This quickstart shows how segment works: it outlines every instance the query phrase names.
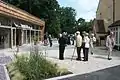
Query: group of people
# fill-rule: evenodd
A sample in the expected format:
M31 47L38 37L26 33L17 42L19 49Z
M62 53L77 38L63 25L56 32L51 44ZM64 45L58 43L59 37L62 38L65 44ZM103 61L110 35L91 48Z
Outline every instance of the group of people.
M60 60L64 60L64 52L66 45L70 45L72 41L72 45L74 45L75 42L75 48L77 51L77 56L76 60L81 61L81 60L86 61L88 61L88 55L90 51L91 55L95 54L94 53L94 43L96 43L96 39L93 33L89 34L88 33L84 31L81 33L78 31L73 35L67 35L64 31L63 33L59 35L58 41L59 45L59 58ZM109 32L106 38L106 46L108 53L108 60L109 60L113 59L111 57L114 45L115 45L114 33L109 31ZM49 41L50 47L52 47L52 39L51 35L48 35L48 37L45 33L44 38L44 44L45 46L48 45L48 39ZM84 56L82 60L81 54L81 50L83 50L83 54Z
M89 49L91 46L91 54L93 54L93 43L96 42L96 37L95 39L94 34L91 34L89 37L89 34L84 31L82 34L82 36L81 36L79 31L78 30L75 34L75 42L76 42L75 46L77 49L77 56L76 60L81 60L79 61L83 60L81 58L81 49L83 49L84 59L83 61L88 61L88 55ZM64 33L59 35L61 36L60 37L58 41L59 43L59 58L60 60L64 60L64 52L66 44L66 38Z
M81 61L81 60L86 61L88 61L88 55L90 51L91 55L95 54L94 53L93 49L94 51L94 43L96 43L96 39L93 33L91 34L86 33L88 32L83 31L81 35L79 31L78 30L75 34L75 43L76 41L75 47L77 51L77 56L76 60ZM114 35L114 33L113 32L109 32L109 33L106 38L106 46L108 53L108 60L109 60L113 59L111 57L113 48L115 44ZM64 60L64 53L65 47L67 43L66 42L66 38L64 33L63 33L61 34L60 34L58 42L59 42L59 58L60 60ZM83 49L83 54L84 56L82 60L81 53L81 49Z
M66 39L66 44L69 45L74 45L75 35L73 34L68 34L67 32L63 32L63 34Z

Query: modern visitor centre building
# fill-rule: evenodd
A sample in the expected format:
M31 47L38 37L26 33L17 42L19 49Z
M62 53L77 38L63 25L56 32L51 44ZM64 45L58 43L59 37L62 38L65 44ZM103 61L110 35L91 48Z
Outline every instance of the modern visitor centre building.
M2 1L0 1L0 49L11 48L12 48L18 45L20 46L24 44L29 44L33 42L35 38L38 42L39 41L43 39L45 24L45 22L34 16L25 11L18 8L14 6L9 4Z

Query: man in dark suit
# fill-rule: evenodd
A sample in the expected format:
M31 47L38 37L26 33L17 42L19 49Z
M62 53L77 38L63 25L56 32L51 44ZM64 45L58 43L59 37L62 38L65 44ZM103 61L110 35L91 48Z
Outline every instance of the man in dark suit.
M59 43L59 58L60 60L64 60L64 52L66 44L66 39L63 33L61 36L60 34L60 37L58 41Z

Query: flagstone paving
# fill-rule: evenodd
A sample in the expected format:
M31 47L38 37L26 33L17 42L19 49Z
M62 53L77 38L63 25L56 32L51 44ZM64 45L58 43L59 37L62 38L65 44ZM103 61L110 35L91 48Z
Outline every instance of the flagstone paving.
M57 41L54 41L53 46L54 47L51 47L47 46L47 47L39 45L39 50L44 50L42 51L47 53L47 59L49 59L54 62L58 64L60 66L64 68L68 68L67 69L77 75L69 78L65 78L62 80L118 80L118 79L120 72L120 71L116 69L119 69L120 61L120 52L118 51L114 51L113 55L112 56L112 60L107 60L107 52L104 47L96 47L94 51L94 55L89 54L89 60L88 62L78 61L75 60L77 55L76 56L76 51L75 54L72 61L71 62L71 58L73 54L74 46L67 46L65 52L64 57L65 55L65 59L61 61L61 60L58 59L59 52L58 49L58 45ZM16 53L16 48L12 49L10 49L0 50L0 55L4 56L1 58L0 56L0 80L6 80L5 78L4 69L2 64L10 63L8 62L11 61L11 57L9 56L13 56L14 53ZM24 52L25 53L29 52L31 49L30 45L24 45L20 47L20 54ZM114 73L113 73L110 71L115 70ZM105 77L105 78L102 76L106 75L104 74L107 74ZM106 78L106 77L107 76L108 77L112 77L110 78ZM83 58L83 54L81 54L82 56ZM118 75L115 74L119 73L118 74ZM87 75L87 79L86 77Z

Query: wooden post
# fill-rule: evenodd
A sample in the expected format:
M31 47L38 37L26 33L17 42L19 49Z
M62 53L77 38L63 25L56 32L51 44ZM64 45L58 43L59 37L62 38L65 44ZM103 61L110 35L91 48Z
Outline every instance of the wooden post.
M38 43L39 41L39 30L38 33L38 37L37 35L38 39Z
M25 30L26 34L25 33L26 37L26 45L27 43L27 30Z
M34 31L34 40L36 37L36 31Z
M16 30L15 28L14 38L15 42L15 47L16 45Z
M11 27L11 48L13 48L13 29Z
M24 30L21 30L21 39L22 37L21 42L21 46L23 44L24 36Z
M115 0L113 0L113 24L115 21Z
M30 32L30 36L29 34L30 38L30 45L31 43L31 29Z

